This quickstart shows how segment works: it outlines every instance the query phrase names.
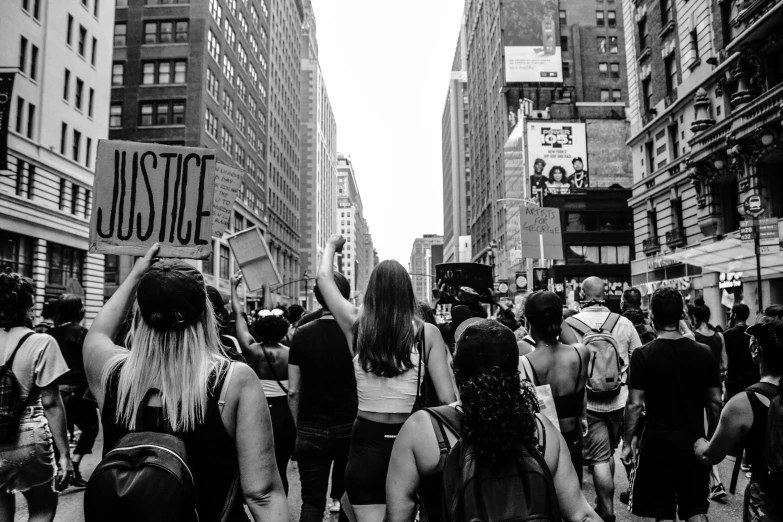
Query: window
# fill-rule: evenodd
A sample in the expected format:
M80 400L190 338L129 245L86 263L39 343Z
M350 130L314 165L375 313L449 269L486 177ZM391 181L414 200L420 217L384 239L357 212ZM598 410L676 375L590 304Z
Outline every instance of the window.
M202 272L207 275L214 275L214 253L213 255L214 244L213 244L209 254L208 258L202 261Z
M700 57L698 43L698 34L696 28L693 28L689 34L689 47L692 61L690 62L693 64L699 61Z
M671 124L667 129L669 149L670 149L670 160L672 161L676 160L679 156L679 150L680 142L679 129L676 120L675 123Z
M654 159L655 161L654 142L650 141L645 143L645 160L647 164L647 174L651 174L655 170Z
M649 77L642 80L642 94L643 108L645 113L648 113L652 107L652 96L651 81L650 77Z
M209 67L207 70L207 91L216 101L218 97L219 87L219 81L217 77L213 71Z
M26 136L31 139L33 139L33 135L35 120L35 115L36 107L33 103L28 103Z
M224 21L224 34L226 38L226 42L229 47L233 48L235 43L236 38L235 36L235 32L232 27L227 18Z
M221 146L227 153L231 154L231 150L233 146L233 137L226 127L222 125L221 132Z
M211 29L208 32L208 49L209 53L215 61L219 63L221 51L221 47L219 42L214 34Z
M568 40L567 36L561 36L560 39L560 44L562 52L567 52L568 50Z
M78 162L80 155L81 137L81 133L75 129L73 131L72 155L72 159Z
M145 0L145 5L164 5L185 4L189 4L191 0Z
M188 41L188 21L154 21L144 23L144 43L147 44L173 43L173 42L180 43Z
M32 277L32 265L33 257L32 238L4 231L0 231L0 266L9 267L14 272L26 277Z
M246 52L244 48L241 44L238 44L238 54L240 66L244 69L246 69L248 62L247 56Z
M227 55L223 55L223 74L228 80L230 84L233 84L234 78L234 67Z
M230 255L229 248L221 243L220 248L219 273L219 277L223 279L229 279L230 275Z
M226 0L227 5L232 14L235 15L236 13L236 0Z
M599 65L599 73L600 77L604 78L607 77L608 71L608 64L605 62L600 62Z
M142 103L140 113L140 126L151 126L180 125L184 124L184 101L162 101L153 103Z
M619 63L614 62L610 64L611 77L616 79L620 78L620 68Z
M24 187L26 179L24 171L25 166L25 162L21 159L17 159L17 163L16 182L16 196L23 196L25 187Z
M610 100L610 93L609 89L601 89L600 93L601 97L601 102L609 102Z
M29 75L31 80L37 80L37 65L39 50L37 46L31 44L31 51L30 68Z
M76 184L72 184L71 197L71 210L70 208L71 213L75 215L77 213L78 203L80 192L80 187Z
M90 167L91 156L92 148L92 139L88 137L87 139L86 137L85 158L85 166Z
M619 89L613 89L612 92L612 97L613 101L618 102L623 101L621 100L622 96L622 91Z
M144 62L142 69L142 85L165 84L180 84L185 83L187 62L183 60L172 61Z
M61 125L61 137L60 150L60 154L65 155L67 143L67 136L68 126L64 121Z
M612 54L618 54L618 37L614 36L610 36L609 39L609 52Z
M606 37L602 36L598 36L600 37L597 37L597 45L598 53L606 53Z
M67 186L67 181L61 177L60 181L59 202L59 210L65 210L66 196Z
M73 20L74 22L73 16L69 14L67 23L66 40L67 45L70 46L72 45L72 38Z
M672 18L671 16L672 4L671 0L660 0L661 14L661 26L663 27L667 25Z
M84 83L82 80L77 77L76 79L75 92L75 99L74 104L77 110L82 110L82 102Z
M112 86L122 86L124 83L124 62L115 62L112 67Z
M222 8L220 4L219 0L209 0L209 9L210 13L215 20L220 24L222 16Z
M583 264L626 264L630 262L630 246L599 245L591 246L585 246L573 245L568 247L566 254L566 263Z
M217 119L215 115L208 109L206 109L205 125L205 129L207 133L211 136L216 139L217 137Z
M566 79L571 77L570 67L570 63L564 61L562 65L563 69L563 78Z
M94 36L92 39L91 58L91 65L94 66L96 65L97 49L97 40ZM97 0L96 1L96 6L97 4Z
M239 24L243 34L244 34L246 38L248 34L248 25L246 20L243 14L241 12L238 16Z
M251 5L250 9L252 21L253 21L253 25L257 28L258 28L259 22L259 16L257 11L254 5Z
M127 24L125 23L116 23L114 27L114 46L125 46L126 42Z
M69 95L70 75L70 71L67 69L65 69L64 78L63 100L67 101L69 100Z
M23 35L20 39L19 65L19 69L24 72L26 68L26 63L27 47L28 41Z
M658 239L658 232L657 213L655 209L651 210L648 210L647 213L648 237L654 239Z
M647 29L646 18L642 18L637 24L638 33L639 37L639 48L640 52L645 50L647 46L647 41L648 33Z
M596 11L596 24L599 26L604 26L605 24L605 13L602 11Z
M71 278L75 278L78 282L83 282L84 252L73 248L49 242L47 246L47 284L64 287Z
M20 96L18 96L17 99L16 124L15 129L17 133L22 133L23 124L24 110L25 100Z
M560 25L567 25L567 14L565 10L559 10L559 21Z
M233 119L234 109L234 104L233 100L226 90L223 90L222 105L224 113L228 115L229 119Z
M677 73L674 52L664 59L665 73L666 87L666 91L667 95L671 95L674 91L676 87L676 75Z
M608 26L613 27L617 26L616 25L616 11L610 10L611 11L607 11L607 16Z
M84 214L84 218L89 220L91 208L91 192L89 189L85 189L85 197Z
M77 47L79 55L84 57L86 52L86 42L87 32L84 27L80 25L79 30L79 34L78 47Z
M94 92L95 92L93 88L89 88L88 109L88 115L91 119L93 115L94 97Z
M119 8L127 8L128 6L128 0L116 0L116 7Z
M99 0L94 0L93 12L93 16L97 18L99 13Z
M684 231L684 224L682 202L681 198L671 199L671 208L672 226L675 231Z
M177 21L175 27L175 41L178 43L183 43L188 41L188 37L189 25L188 21Z
M109 128L118 128L122 126L122 112L123 112L121 104L111 104L110 109Z

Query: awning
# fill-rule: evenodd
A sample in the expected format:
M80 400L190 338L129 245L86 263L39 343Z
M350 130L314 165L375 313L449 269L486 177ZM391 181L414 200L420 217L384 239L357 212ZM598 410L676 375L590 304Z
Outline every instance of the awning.
M686 248L680 251L662 256L671 261L702 267L703 272L717 272L721 273L738 272L746 272L755 274L756 264L754 249L752 245L743 244L739 238L729 238L713 243ZM762 278L778 277L783 275L783 252L775 253L761 254L760 259Z

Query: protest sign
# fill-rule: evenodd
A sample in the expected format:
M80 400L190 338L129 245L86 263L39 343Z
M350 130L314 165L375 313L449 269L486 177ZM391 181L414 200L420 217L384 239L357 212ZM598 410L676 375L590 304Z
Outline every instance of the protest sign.
M564 260L559 209L552 208L525 206L521 211L521 239L522 249L525 257L553 260Z
M444 285L443 294L439 302L443 304L453 303L461 287L469 287L477 293L481 302L491 302L492 298L493 280L491 266L478 263L445 263L436 265L436 282L440 285Z
M246 285L249 291L255 291L261 289L264 284L272 285L282 283L282 279L274 262L271 257L266 243L258 227L253 227L226 238L242 273Z
M212 208L215 173L216 150L210 149L108 140L99 140L93 191L95 203L90 224L90 253L142 255L155 243L160 243L159 257L206 259L211 254Z
M213 216L212 236L220 238L230 223L230 219L234 202L236 198L244 176L244 172L219 162L217 162L215 170L215 186L212 212Z

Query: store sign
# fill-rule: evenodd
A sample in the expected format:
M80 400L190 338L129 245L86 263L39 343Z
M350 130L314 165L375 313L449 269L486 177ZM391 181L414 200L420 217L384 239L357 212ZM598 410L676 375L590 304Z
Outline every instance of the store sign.
M507 83L533 82L538 83L562 83L563 79L560 34L559 5L558 0L503 0L502 5L502 32L504 41L505 77Z
M778 222L778 218L767 218L765 219L759 219L759 239L760 253L763 254L780 252L780 238Z
M526 274L523 272L517 272L515 281L517 288L517 292L523 292L527 291L528 287L528 280Z
M742 284L742 279L743 272L732 272L730 273L721 273L719 277L719 288L724 289L740 287Z
M681 262L673 260L667 256L669 255L663 254L658 253L647 257L648 270L660 269L675 265Z
M643 296L644 295L650 295L659 288L664 287L673 288L680 291L690 290L692 286L691 278L687 276L679 278L671 279L652 282L644 283L638 286Z

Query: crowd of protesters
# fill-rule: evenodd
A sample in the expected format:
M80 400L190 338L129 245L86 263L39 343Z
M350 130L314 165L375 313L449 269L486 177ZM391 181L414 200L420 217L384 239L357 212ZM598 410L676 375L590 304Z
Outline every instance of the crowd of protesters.
M345 239L333 235L324 250L314 292L320 310L309 313L298 305L245 312L239 294L242 274L231 277L229 302L193 266L180 261L156 259L157 245L144 256L86 329L82 299L69 293L45 302L39 323L34 325L34 289L31 280L6 271L0 278L0 520L13 520L15 491L26 496L30 521L53 521L59 492L69 487L86 488L85 515L88 522L115 510L114 520L191 520L177 511L189 498L139 485L143 463L116 475L117 452L135 456L139 446L160 447L181 459L198 491L190 500L200 521L288 521L288 465L295 458L301 482L301 522L316 522L328 511L350 521L553 519L613 522L623 502L634 515L662 520L706 521L710 502L727 495L715 465L731 454L751 477L744 496L744 521L783 521L783 470L778 469L782 436L773 431L783 365L783 305L770 306L753 323L747 305L735 304L727 331L712 326L710 310L700 299L689 305L678 290L662 287L649 296L646 311L638 289L625 290L620 315L607 308L604 280L593 276L582 281L579 311L567 310L555 292L531 292L519 307L479 303L477 289L462 287L450 309L448 322L435 319L443 288L435 288L433 304L416 301L408 272L396 261L383 261L372 272L361 307L352 302L349 282L333 268ZM91 451L102 425L104 459L92 478L82 476L81 461ZM631 486L615 497L615 460L618 450ZM590 504L581 491L585 466L594 479L596 501ZM555 415L545 415L542 393L550 394ZM142 461L164 468L160 452Z

